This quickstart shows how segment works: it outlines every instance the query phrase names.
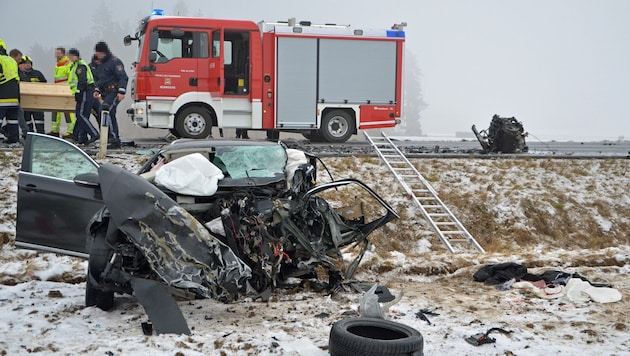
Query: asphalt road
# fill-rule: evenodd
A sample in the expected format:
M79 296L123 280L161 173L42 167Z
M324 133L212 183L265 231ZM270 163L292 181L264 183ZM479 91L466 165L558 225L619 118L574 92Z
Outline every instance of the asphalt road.
M527 141L529 149L527 153L509 154L483 154L479 142L471 139L457 141L451 140L436 140L432 141L422 140L413 141L409 140L400 140L394 141L407 157L446 158L468 157L489 158L505 157L516 158L544 158L548 157L561 158L630 158L630 141L581 142L573 141L564 142L554 141L543 142L539 141ZM293 139L282 139L289 147L296 148L322 156L365 154L371 155L375 153L366 141L351 141L341 144L319 143L311 143L307 140ZM155 138L137 138L123 139L123 146L122 151L129 152L145 149L154 149L169 143L168 139L163 137ZM22 144L7 145L0 142L0 150L22 149ZM91 147L85 150L89 152L97 147Z

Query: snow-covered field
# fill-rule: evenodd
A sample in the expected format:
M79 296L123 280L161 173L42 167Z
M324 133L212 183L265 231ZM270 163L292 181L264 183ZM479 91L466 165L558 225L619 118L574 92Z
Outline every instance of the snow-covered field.
M418 159L414 163L453 211L486 250L486 254L448 253L407 200L393 178L374 157L324 159L336 178L352 176L364 180L396 208L402 218L373 235L374 244L360 266L357 279L365 284L384 284L394 293L404 292L401 301L389 309L388 318L418 329L425 338L425 354L489 355L546 355L550 354L585 355L630 355L630 198L626 192L630 183L629 162L625 160L538 160ZM269 302L255 302L245 299L229 305L210 300L179 301L180 306L192 330L191 336L165 335L144 336L141 326L148 318L132 296L117 296L115 308L109 312L84 307L84 279L86 262L78 259L15 249L16 181L21 151L0 152L3 169L0 179L0 303L0 355L42 354L137 355L326 355L330 327L335 321L357 314L361 294L347 291L328 296L307 288L276 291ZM622 300L614 303L573 303L564 298L545 300L516 289L504 291L473 281L472 276L481 265L508 261L524 264L532 274L552 269L578 273L592 281L611 283L622 295ZM478 346L469 345L463 338L488 330L494 326L513 331L510 335L491 334L497 343ZM107 158L133 171L144 157L135 155L120 155ZM415 315L422 309L432 310L440 315L428 316L430 324Z

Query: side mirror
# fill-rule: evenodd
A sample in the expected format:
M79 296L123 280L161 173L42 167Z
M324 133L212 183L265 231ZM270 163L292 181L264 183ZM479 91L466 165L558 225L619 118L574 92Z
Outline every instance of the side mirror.
M159 37L158 31L154 30L156 31L152 31L150 36L149 43L149 49L152 51L154 51L158 49Z
M156 52L151 52L148 57L150 62L152 62L152 63L157 61L157 57L158 57Z
M126 35L123 40L124 46L130 46L132 41L132 39L130 35Z
M76 176L75 176L73 180L75 184L82 187L93 188L97 188L100 186L99 179L98 175L94 173L84 173Z

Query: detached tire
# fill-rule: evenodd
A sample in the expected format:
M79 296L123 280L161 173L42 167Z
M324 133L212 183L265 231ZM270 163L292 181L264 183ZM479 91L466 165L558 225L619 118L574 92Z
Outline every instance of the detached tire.
M92 282L101 283L101 274L105 269L113 252L111 248L106 241L107 223L104 227L96 231L89 253L88 266L88 270L86 280L86 286L85 303L87 307L96 306L105 311L111 309L114 305L114 290L104 290Z
M329 340L329 351L331 355L359 355L366 356L389 355L423 355L423 337L417 330L403 324L381 319L369 318L348 318L335 323L331 329Z
M182 110L176 117L175 130L179 136L185 138L202 139L206 138L210 135L212 127L212 121L211 114L204 108L196 106L192 106Z

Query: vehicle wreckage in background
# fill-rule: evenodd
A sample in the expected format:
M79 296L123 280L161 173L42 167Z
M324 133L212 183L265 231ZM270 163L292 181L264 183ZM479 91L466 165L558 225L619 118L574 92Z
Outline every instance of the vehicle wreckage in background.
M395 211L372 190L357 179L343 179L315 186L317 170L316 157L308 157L300 151L286 149L282 143L202 140L179 140L156 153L136 175L109 163L99 165L80 149L64 140L39 134L28 134L18 184L18 205L16 246L85 257L89 257L85 303L107 310L113 307L114 292L134 294L145 309L158 333L190 333L186 322L167 288L189 296L232 301L242 294L267 300L273 287L284 285L290 277L318 278L323 270L328 272L327 286L332 289L352 277L369 244L368 234L398 217ZM357 202L350 207L337 207L323 197L332 191L339 195L347 187L358 187L356 197L373 199L369 214L363 214L364 206ZM359 251L352 262L344 263L340 248L356 244Z
M522 123L516 120L515 117L501 117L495 114L492 119L490 126L487 130L478 131L475 125L472 126L472 130L483 148L484 153L521 153L529 151L525 141L527 134L524 130Z

